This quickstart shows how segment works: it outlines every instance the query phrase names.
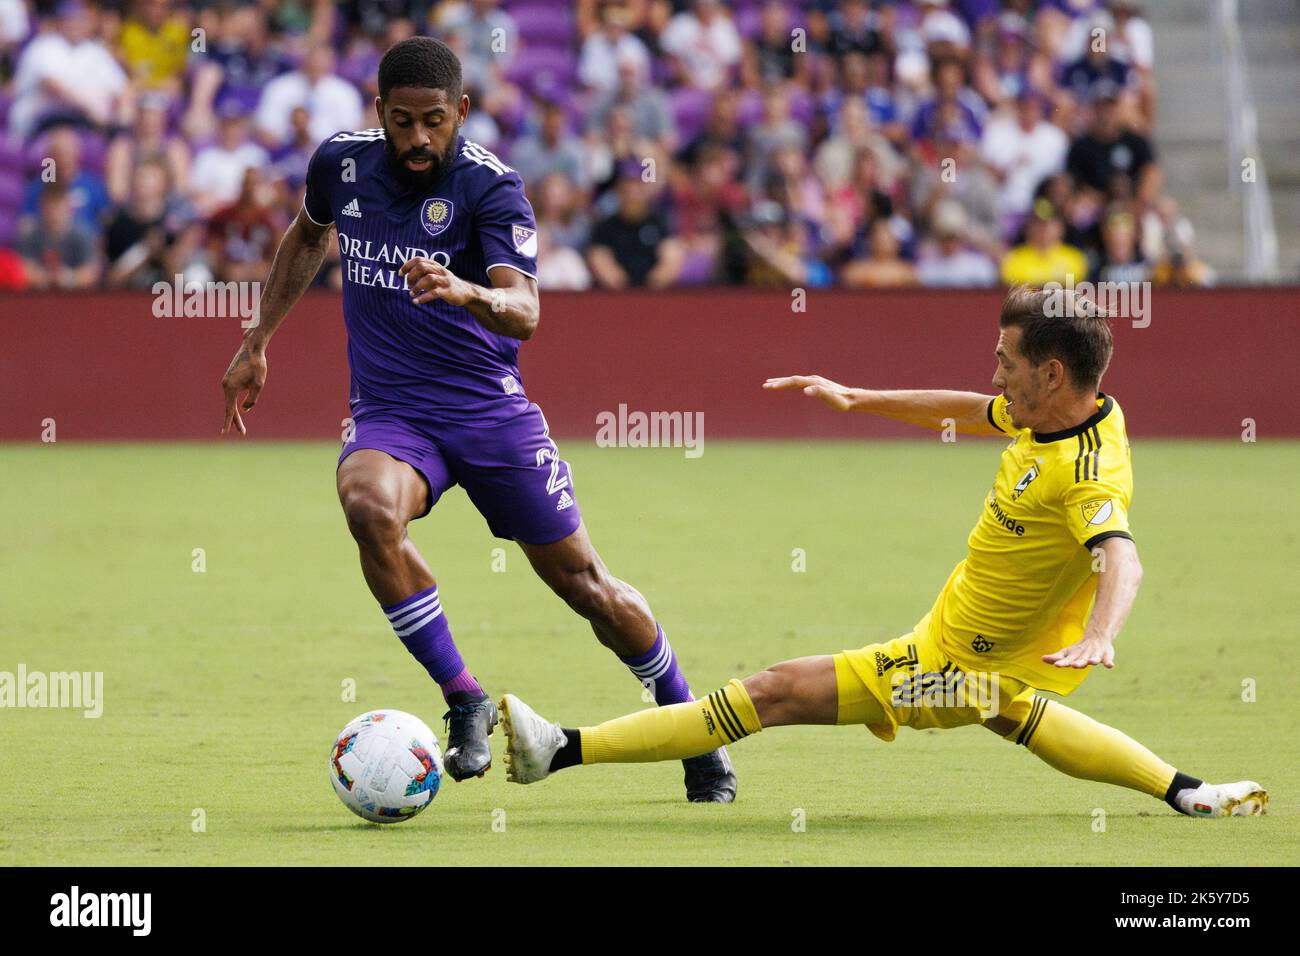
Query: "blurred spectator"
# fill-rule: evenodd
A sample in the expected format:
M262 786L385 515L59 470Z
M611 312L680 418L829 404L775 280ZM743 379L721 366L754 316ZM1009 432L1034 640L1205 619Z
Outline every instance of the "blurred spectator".
M536 132L519 139L512 153L514 166L526 184L539 183L554 170L560 172L584 188L588 181L584 161L584 152L580 139L569 132L567 115L564 104L554 99L544 99L537 103L540 114L540 127Z
M108 265L106 280L110 287L149 288L158 280L170 282L175 274L184 274L197 245L199 235L181 201L171 193L169 171L165 161L158 157L148 157L132 168L127 201L112 219L105 233L105 252Z
M660 37L661 48L669 57L670 68L678 82L704 90L714 90L727 82L732 69L740 62L742 51L741 39L728 12L718 0L693 0L691 8L676 15L669 21Z
M581 250L585 248L591 232L591 222L581 207L580 195L573 180L558 169L545 176L536 190L537 200L535 211L538 228L546 230L554 246Z
M990 51L977 56L974 69L974 86L991 106L1012 105L1027 88L1049 89L1051 81L1049 61L1034 49L1030 36L1030 27L1027 21L1017 13L1008 12L997 19Z
M829 117L829 126L832 132L839 132L838 125L845 109L859 102L865 109L870 125L893 142L902 144L909 130L900 120L900 112L889 74L889 60L880 51L869 54L850 52L840 60L839 82L824 94L821 101L822 114Z
M968 232L984 243L992 243L1004 233L997 211L998 189L995 170L980 161L974 144L952 138L952 129L942 129L931 150L923 145L917 150L919 161L925 165L914 170L911 204L919 219L929 219L934 215L935 207L944 200L954 200L962 207ZM1027 196L1022 214L1030 206Z
M24 215L33 217L38 214L41 195L55 183L66 187L76 225L96 236L102 228L104 216L112 204L108 189L100 177L82 167L82 142L76 129L67 126L54 129L46 136L42 151L45 157L36 178L29 182L25 191L23 209Z
M966 238L966 215L960 204L952 200L945 200L936 207L933 219L934 242L922 251L916 270L919 283L927 287L988 287L998 282L998 269L992 258L969 245Z
M264 143L273 148L283 145L291 135L290 119L294 108L303 107L309 112L308 124L311 136L318 144L339 131L354 131L363 126L363 106L360 94L354 86L334 73L335 57L330 47L315 47L308 52L301 69L278 76L266 86L256 111L255 126Z
M10 132L19 139L28 139L55 124L73 123L106 128L120 118L128 88L126 73L96 35L99 19L99 11L76 0L60 0L53 18L42 19L40 32L23 51L17 63L14 81L14 100L8 119Z
M537 262L539 290L584 291L592 286L592 277L581 252L570 246L555 243L553 231L539 224L538 233L539 246Z
M934 94L920 105L912 122L911 136L916 141L933 140L942 131L952 138L966 142L979 142L988 110L981 98L966 85L965 69L958 59L941 59L934 63L932 74Z
M1163 197L1155 206L1146 210L1143 225L1143 255L1149 261L1155 261L1151 280L1158 285L1189 287L1213 285L1215 280L1214 269L1197 257L1194 248L1195 235L1192 224L1180 213L1176 201L1169 197Z
M1142 257L1138 242L1137 224L1131 212L1117 206L1109 210L1101 226L1102 245L1099 258L1092 275L1093 281L1119 283L1131 283L1147 281L1151 276L1151 267Z
M338 4L347 22L362 33L371 36L382 36L395 20L402 20L411 28L425 25L435 0L346 0Z
M217 211L212 217L208 227L207 244L212 272L218 281L263 281L268 274L272 258L285 225L275 214L274 191L264 180L259 168L253 167L244 171L241 189L236 202Z
M272 152L268 175L273 180L284 180L293 185L305 183L308 164L319 142L310 126L310 113L305 106L294 107L290 115L290 131L288 141Z
M1066 165L1076 182L1105 196L1113 194L1115 177L1125 177L1129 182L1121 187L1138 198L1143 205L1152 204L1161 185L1161 178L1154 151L1149 141L1139 134L1123 127L1120 119L1118 90L1112 86L1103 89L1098 95L1094 118L1087 132L1074 141L1068 153Z
M80 226L75 219L71 191L65 184L55 182L48 185L41 193L37 220L28 222L19 236L16 249L23 261L29 288L40 289L82 290L92 288L98 279L99 262L96 246L96 234Z
M599 93L611 94L621 80L623 69L629 65L635 70L638 84L648 81L650 74L650 55L644 43L626 28L630 15L629 4L624 0L603 0L598 7L600 28L589 35L582 45L578 68L578 76L583 85Z
M199 152L195 159L191 175L192 200L205 216L239 197L247 169L263 167L269 163L269 156L262 147L250 141L248 134L249 124L237 103L232 102L222 107L217 142Z
M667 98L662 91L644 86L641 67L633 60L625 59L618 63L617 86L596 101L590 115L589 128L598 129L606 125L610 111L616 107L626 108L631 122L632 132L637 138L655 141L664 151L671 151L675 145L675 128L671 108Z
M827 4L833 8L828 17L829 34L824 46L833 58L841 59L850 54L871 54L883 49L883 43L870 9L866 0L845 0L841 3Z
M652 204L652 185L642 180L642 170L639 164L625 162L619 169L617 188L618 207L613 215L597 223L592 232L587 261L598 284L606 289L620 289L632 286L663 288L675 282L683 260L681 244L673 238L669 222L664 213Z
M806 87L810 70L810 59L806 54L806 43L801 51L794 50L793 25L786 3L781 0L766 0L761 7L759 35L744 47L742 61L743 86L754 88L788 82Z
M487 87L495 80L502 80L519 47L518 31L514 20L507 12L500 10L498 0L452 0L440 8L437 17L442 39L455 51L461 60L463 75L475 78L479 84Z
M803 226L789 216L783 206L775 200L766 199L757 202L744 223L743 240L749 252L744 279L746 285L757 287L775 286L784 287L819 287L829 284L831 276L820 261L807 254Z
M177 94L181 92L181 82L189 55L191 42L190 26L185 16L176 10L171 0L140 0L132 5L132 12L123 25L119 41L123 62L131 78L139 87Z
M748 207L748 196L743 186L735 180L735 156L719 143L706 143L695 153L695 161L674 178L672 189L673 219L684 248L684 270L690 270L698 279L715 277L726 252L725 243L737 241L736 226Z
M195 75L188 108L183 124L187 135L195 138L210 136L218 125L217 107L234 104L247 116L255 111L265 88L273 79L293 68L287 56L271 44L265 14L258 6L238 5L220 8L216 36L205 59L201 61Z
M749 173L749 185L752 190L772 173L772 158L780 150L787 147L803 150L807 147L807 132L804 126L792 119L789 112L789 101L785 92L779 87L772 87L764 94L762 119L749 130L746 157Z
M681 162L688 164L696 162L698 153L703 147L715 145L727 150L733 155L738 172L746 141L745 134L739 122L739 94L733 90L720 90L712 97L708 119L703 129L685 145L678 157Z
M168 99L160 94L147 94L141 98L133 126L115 137L109 146L105 163L105 180L109 195L115 203L120 204L126 201L133 169L142 163L156 159L164 163L174 190L182 194L188 193L191 155L184 138L168 132Z
M461 130L466 139L481 145L490 151L500 148L502 137L502 130L496 118L483 107L480 91L476 86L464 84L464 93L470 97L470 110Z
M1002 223L1018 221L1029 211L1036 188L1041 181L1064 168L1069 142L1063 131L1043 118L1043 102L1037 91L1026 85L1017 93L1011 112L995 117L986 127L981 145L981 155L1000 184L997 199L997 211Z
M1097 11L1089 17L1078 20L1074 34L1079 38L1075 42L1078 58L1067 64L1062 71L1060 85L1081 104L1089 105L1095 102L1111 88L1123 90L1129 87L1135 80L1128 64L1112 53L1112 45L1106 38L1116 35L1114 20L1106 11Z
M845 265L841 275L843 283L850 288L905 287L918 285L918 275L913 266L901 258L901 243L885 218L875 219L870 230L869 255Z
M1068 286L1084 281L1087 275L1087 263L1083 251L1062 242L1064 226L1057 210L1046 200L1038 200L1025 227L1025 242L1009 251L1002 261L1001 272L1003 282L1009 286L1025 283L1038 288L1049 282L1056 282Z

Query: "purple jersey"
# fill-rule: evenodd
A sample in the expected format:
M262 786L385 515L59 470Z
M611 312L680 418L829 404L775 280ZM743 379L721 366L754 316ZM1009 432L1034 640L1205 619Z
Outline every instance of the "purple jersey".
M427 192L408 191L388 170L383 129L337 133L317 149L308 166L305 211L315 224L336 224L343 276L343 301L351 376L351 406L378 405L416 410L426 417L454 422L501 422L529 409L517 364L519 341L487 330L466 308L437 301L415 306L397 269L411 257L431 258L469 282L490 288L489 269L505 266L536 278L537 233L534 215L519 175L484 148L457 135L456 158L444 175Z

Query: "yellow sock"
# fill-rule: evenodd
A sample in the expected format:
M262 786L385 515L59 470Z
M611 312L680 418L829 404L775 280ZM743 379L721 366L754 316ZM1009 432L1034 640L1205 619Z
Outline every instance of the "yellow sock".
M707 753L762 729L753 703L740 681L733 679L727 686L696 701L649 709L605 722L595 727L579 727L583 764L611 762L648 762L687 758Z
M1164 798L1177 772L1175 768L1126 735L1056 701L1036 696L1029 718L1008 740L1023 744L1033 753L1052 767L1074 777L1121 786Z

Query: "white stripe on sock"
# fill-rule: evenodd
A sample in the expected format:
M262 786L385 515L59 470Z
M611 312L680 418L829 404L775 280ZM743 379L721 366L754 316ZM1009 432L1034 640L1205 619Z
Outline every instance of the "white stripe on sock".
M431 594L410 605L387 614L388 619L396 626L411 618L411 616L418 613L431 605L439 603L438 595L436 591Z
M670 667L673 657L673 653L670 645L665 638L660 652L650 661L644 664L635 666L629 666L629 670L637 677L643 679L655 679L660 676Z
M443 612L440 606L435 608L426 616L406 627L400 627L394 626L394 630L399 637L403 637L418 630L437 618L442 615Z

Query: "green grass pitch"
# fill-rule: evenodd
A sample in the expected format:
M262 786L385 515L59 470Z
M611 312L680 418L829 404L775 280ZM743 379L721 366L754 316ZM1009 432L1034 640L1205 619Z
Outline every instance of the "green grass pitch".
M732 748L741 784L735 806L688 806L676 764L582 768L529 788L506 785L498 732L495 767L483 780L445 784L432 807L412 822L382 828L359 821L339 804L324 774L328 747L347 719L378 706L412 710L442 734L441 698L394 637L365 589L333 490L334 447L323 444L55 445L0 448L4 545L0 550L0 671L103 671L105 704L100 720L70 710L0 709L0 864L853 864L1293 864L1300 856L1296 743L1300 712L1294 609L1300 602L1300 519L1293 502L1300 443L1135 442L1134 528L1147 574L1136 609L1118 644L1117 669L1093 673L1071 704L1128 732L1183 770L1215 780L1259 779L1274 797L1267 817L1195 822L1140 794L1070 779L980 728L911 733L886 746L860 727L776 729ZM862 645L906 632L926 610L962 551L1003 446L966 438L951 446L934 441L847 443L711 443L695 461L672 449L605 449L564 441L591 536L613 571L647 594L697 693L786 658ZM554 719L586 724L642 707L639 685L535 577L514 545L493 538L459 489L412 529L437 575L450 622L469 665L494 695L511 690ZM356 681L356 701L342 700L345 680ZM1242 701L1245 680L1255 681L1256 701ZM806 571L792 571L796 548L806 555ZM495 549L504 548L505 571L493 571ZM207 570L191 569L201 547Z

